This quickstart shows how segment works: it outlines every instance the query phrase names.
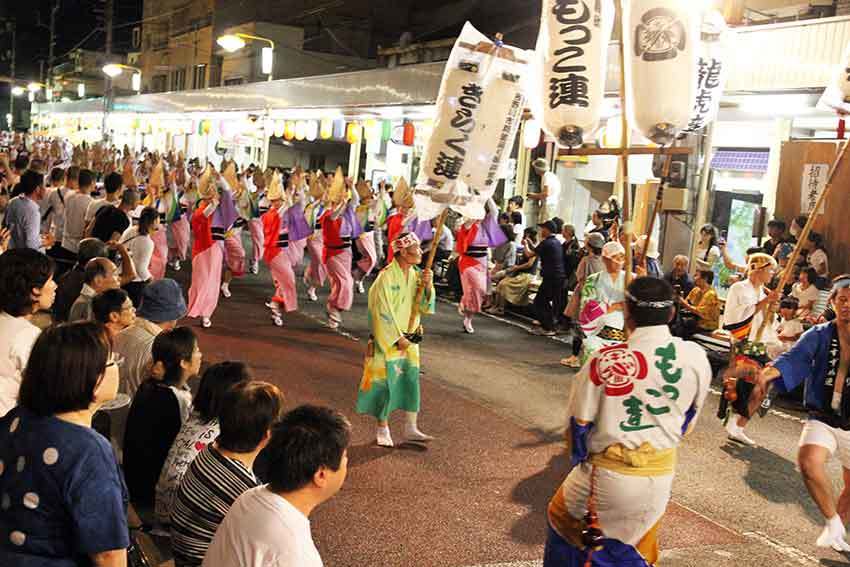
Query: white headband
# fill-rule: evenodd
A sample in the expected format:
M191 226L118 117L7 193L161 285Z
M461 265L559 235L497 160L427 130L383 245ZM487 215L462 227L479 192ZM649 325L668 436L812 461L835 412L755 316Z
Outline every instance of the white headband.
M395 239L392 243L392 248L394 253L397 253L406 248L415 244L419 244L421 242L418 236L414 233L410 232L403 235Z

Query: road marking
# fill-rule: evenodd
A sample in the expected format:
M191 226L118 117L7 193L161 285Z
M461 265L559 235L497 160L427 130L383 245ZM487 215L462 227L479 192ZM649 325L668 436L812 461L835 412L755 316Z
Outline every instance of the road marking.
M350 333L339 328L335 329L331 329L328 325L325 319L315 315L308 313L304 311L300 311L301 314L312 320L317 323L324 328L351 340L355 342L360 342L360 338L357 337Z
M752 532L746 532L742 533L743 536L766 545L785 557L799 565L814 566L821 566L821 561L790 545L785 544L759 531Z
M532 561L522 561L508 562L498 563L482 564L470 565L466 567L542 567L544 561L540 560L534 560Z

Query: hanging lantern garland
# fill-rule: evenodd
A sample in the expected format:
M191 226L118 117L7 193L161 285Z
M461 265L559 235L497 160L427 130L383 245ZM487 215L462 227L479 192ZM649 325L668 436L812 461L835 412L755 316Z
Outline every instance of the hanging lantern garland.
M539 33L532 62L533 82L536 92L529 93L531 106L535 117L540 119L541 127L563 147L581 146L598 126L602 109L607 68L607 55L615 18L614 0L597 0L592 15L586 5L584 10L564 9L562 0L543 0Z
M625 70L627 96L630 103L631 125L653 142L663 145L671 144L678 133L687 126L693 109L696 91L701 19L698 3L675 0L633 0L623 3L624 44L629 47Z
M305 133L306 140L311 142L316 140L318 136L319 130L319 121L311 120L306 122L306 135Z
M346 123L344 119L336 119L333 123L332 137L336 139L342 140L346 138Z
M295 122L291 121L286 121L284 132L284 138L290 142L295 136Z
M295 139L299 141L303 141L306 137L306 133L307 129L305 121L297 121L295 124Z
M349 144L353 144L357 143L360 139L362 134L362 128L360 124L356 122L353 122L348 124L346 132L346 139Z
M319 134L322 139L330 139L333 135L333 121L330 119L322 119Z
M381 123L381 136L382 140L386 142L390 140L392 136L392 122L388 120L383 120Z
M415 128L412 121L408 120L404 122L403 128L403 132L402 141L404 145L409 146L413 146L415 139Z

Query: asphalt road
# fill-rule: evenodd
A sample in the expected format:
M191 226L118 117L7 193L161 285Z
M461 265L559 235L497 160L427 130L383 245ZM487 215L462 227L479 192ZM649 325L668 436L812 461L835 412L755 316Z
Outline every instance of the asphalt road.
M284 328L274 327L263 304L273 290L267 271L232 283L233 298L222 299L211 329L197 328L206 360L242 359L251 364L258 378L280 384L291 408L300 403L327 403L348 414L354 426L349 478L340 494L317 510L312 519L315 538L326 565L333 567L539 566L544 543L546 505L569 469L562 446L565 409L573 372L557 364L569 347L562 338L529 336L525 320L477 317L474 335L465 335L454 304L438 302L437 313L425 320L426 337L422 347L423 363L421 429L438 437L426 451L407 446L388 451L374 445L374 422L353 412L367 334L365 295L358 295L339 332L325 328L323 303L328 290L321 290L318 304L308 301L301 288L299 313L287 314ZM712 393L695 429L680 450L673 500L661 524L662 566L678 566L850 565L842 555L813 546L821 525L819 514L806 492L794 461L802 423L797 413L775 411L751 424L747 431L760 445L752 449L729 443L715 414L719 397ZM832 461L829 472L839 484L840 466ZM390 425L400 435L401 425L397 416ZM185 282L187 270L173 275Z

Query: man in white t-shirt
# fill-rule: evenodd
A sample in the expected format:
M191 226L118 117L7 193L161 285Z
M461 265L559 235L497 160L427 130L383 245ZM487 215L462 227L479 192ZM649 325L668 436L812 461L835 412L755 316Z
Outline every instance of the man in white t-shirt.
M544 158L536 158L532 164L532 166L536 172L541 178L541 190L537 193L529 193L526 198L539 202L538 223L542 223L556 215L561 191L561 185L560 181L556 175L548 169L548 161Z
M77 192L67 196L65 204L65 224L61 247L75 255L79 248L79 242L84 236L86 226L85 217L87 209L92 200L91 193L94 188L94 174L89 170L85 169L80 171L78 179L78 187Z
M348 458L347 450L350 440L350 423L341 413L328 408L305 405L290 411L275 428L265 452L268 456L268 484L246 491L234 502L217 531L203 562L203 567L322 567L323 563L312 538L309 516L316 507L336 494L346 478Z
M774 328L769 324L761 331L767 306L779 299L779 291L765 292L764 286L770 282L778 265L774 258L761 252L748 256L748 279L732 284L727 295L723 317L723 328L729 332L734 342L743 341L760 342L770 346L780 344ZM729 439L754 447L756 443L743 432L749 419L738 415L737 419L731 418L727 421L726 428Z

